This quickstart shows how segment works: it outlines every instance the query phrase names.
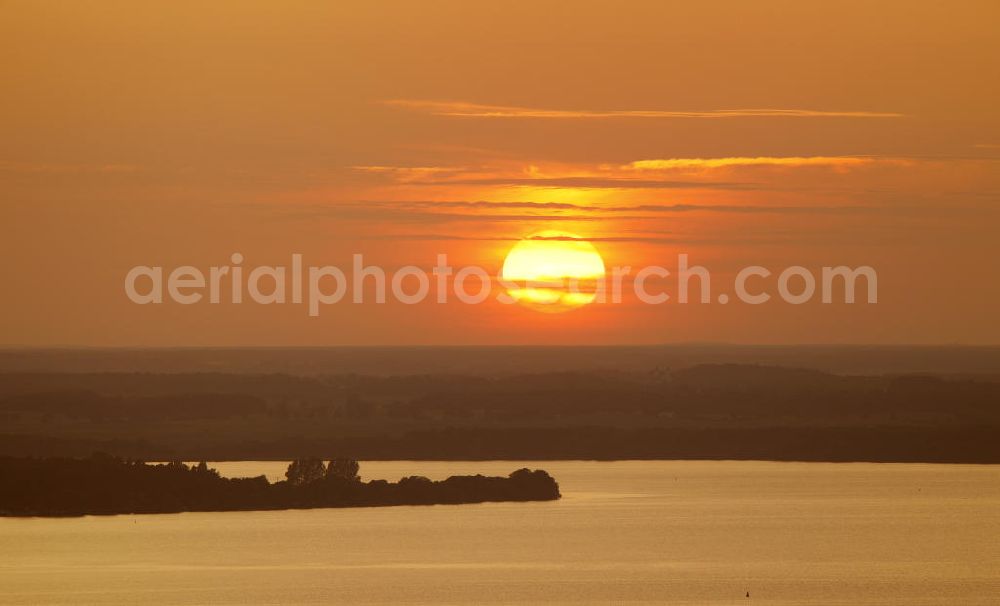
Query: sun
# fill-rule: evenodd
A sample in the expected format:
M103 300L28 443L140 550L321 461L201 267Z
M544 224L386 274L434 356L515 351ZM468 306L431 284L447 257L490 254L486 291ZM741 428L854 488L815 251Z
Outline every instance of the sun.
M503 264L500 277L504 283L508 294L516 301L530 308L546 312L565 312L591 303L596 300L598 286L605 276L605 267L602 257L593 244L577 235L565 232L548 230L532 234L518 242L508 253Z

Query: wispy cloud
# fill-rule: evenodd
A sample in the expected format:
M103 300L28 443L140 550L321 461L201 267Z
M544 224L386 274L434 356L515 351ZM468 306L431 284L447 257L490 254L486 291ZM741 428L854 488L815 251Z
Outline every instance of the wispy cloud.
M359 237L364 240L415 241L516 242L526 239L538 240L583 241L594 243L635 243L672 246L681 245L699 246L710 245L726 245L771 246L778 242L785 244L795 242L809 244L819 243L815 234L807 234L775 232L762 233L757 236L708 235L702 237L653 231L633 234L627 232L613 235L575 237L571 236L551 236L493 235L485 234L477 235L434 233L394 233L370 234Z
M544 188L619 189L755 189L756 185L748 183L652 178L635 178L634 171L626 173L616 167L575 167L568 171L558 169L553 173L542 173L536 166L520 167L411 167L383 166L356 166L350 168L363 173L383 176L397 183L415 186L492 186Z
M766 166L783 167L825 167L844 168L871 164L882 160L870 157L840 156L801 156L781 157L760 156L756 157L685 158L653 159L634 161L622 167L628 170L647 171L682 169L709 169L733 167Z
M352 166L351 169L359 172L373 174L389 175L401 181L424 180L444 177L452 175L467 173L470 169L466 167L456 166L417 166L409 167L374 165Z
M532 164L509 163L490 166L354 166L354 170L388 179L401 184L420 186L460 186L607 189L690 189L751 190L767 188L765 183L737 180L721 180L707 171L731 169L735 170L820 168L842 172L870 165L909 165L915 163L913 159L864 156L733 156L729 157L699 158L681 157L637 160L624 164L560 164L543 167ZM684 172L699 172L695 179Z
M589 205L552 202L434 201L360 201L331 204L285 207L286 216L310 219L325 217L349 221L378 221L396 225L470 223L489 224L553 222L652 221L662 219L665 215L695 213L799 215L831 215L870 214L898 212L899 207L877 206L823 206L683 204Z
M824 118L900 118L903 114L889 112L768 108L728 109L693 111L669 110L576 110L535 108L515 106L495 105L453 101L394 99L382 102L386 105L440 116L486 118L582 119L634 118L683 119L707 119L761 117Z
M499 186L549 188L609 189L700 189L745 190L760 189L759 185L751 183L708 181L647 179L589 176L544 177L500 177L459 178L455 179L414 181L414 185L458 185L481 186Z
M644 243L673 244L694 242L692 239L667 236L657 236L653 235L641 236L620 235L608 236L575 237L569 236L520 236L500 235L496 236L486 235L478 236L474 235L448 234L417 234L405 233L403 234L384 234L370 237L366 239L428 241L463 241L486 242L496 241L505 242L510 241L515 242L525 240L576 241L618 243L631 242Z
M283 214L289 218L310 220L324 217L350 221L383 221L387 224L443 224L459 222L475 223L588 222L597 222L606 220L608 216L595 213L581 213L563 212L559 213L541 212L537 214L519 213L497 213L442 211L431 208L415 208L404 203L375 204L376 203L351 203L322 206L313 205L307 206L282 207ZM653 217L649 215L614 215L617 220L647 220Z
M377 208L393 210L418 209L430 210L437 209L467 209L475 211L536 210L548 213L562 211L588 213L680 213L703 212L748 214L755 213L776 213L783 214L806 213L831 213L835 214L892 211L898 211L901 206L825 205L763 205L757 204L737 205L673 203L669 204L583 204L559 202L511 201L450 201L371 201L341 204L341 208L360 207L370 209ZM480 215L489 217L499 215Z

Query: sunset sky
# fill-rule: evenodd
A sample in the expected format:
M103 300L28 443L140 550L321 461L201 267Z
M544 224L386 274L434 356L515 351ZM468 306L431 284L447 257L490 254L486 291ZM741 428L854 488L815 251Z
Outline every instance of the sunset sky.
M999 343L1000 228L1000 3L776 2L505 3L5 2L0 7L0 109L0 344L109 346L668 343L698 341L753 343ZM674 265L680 252L709 270L721 290L742 266L873 266L879 277L877 304L742 304L589 305L558 315L502 304L337 304L311 319L300 305L135 305L124 295L123 277L135 265L225 265L239 251L248 265L288 265L291 253L303 253L306 264L349 266L352 252L389 270L409 264L429 268L441 252L455 265L478 264L495 273L518 240L547 229L577 234L593 243L608 266Z

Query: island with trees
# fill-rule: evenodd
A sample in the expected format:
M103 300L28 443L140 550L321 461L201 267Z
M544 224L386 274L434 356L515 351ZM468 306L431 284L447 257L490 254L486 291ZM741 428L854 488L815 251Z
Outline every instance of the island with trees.
M181 462L152 464L100 454L85 458L54 458L0 457L0 516L62 516L184 512L189 511L231 511L473 503L511 501L546 501L560 498L558 483L543 470L518 469L506 477L454 476L436 482L421 476L404 477L397 482L382 480L361 481L358 461L337 457L326 463L318 458L296 459L289 465L285 480L271 483L263 476L248 478L226 478L203 462L190 466Z

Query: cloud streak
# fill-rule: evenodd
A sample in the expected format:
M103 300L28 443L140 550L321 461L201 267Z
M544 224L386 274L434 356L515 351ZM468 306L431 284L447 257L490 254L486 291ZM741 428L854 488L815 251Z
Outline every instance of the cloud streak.
M351 169L362 173L388 175L403 181L432 179L466 173L470 171L468 167L454 166L416 166L410 167L370 165L366 166L352 166Z
M572 165L558 165L544 169L535 165L517 166L355 166L350 168L361 173L380 176L401 184L420 186L479 186L602 189L701 189L744 190L765 189L760 182L736 180L715 180L708 171L732 169L785 169L816 168L844 172L865 166L886 165L906 166L914 164L912 159L865 156L733 156L729 157L690 158L682 157L636 160L626 164ZM684 171L703 171L697 178L687 178ZM678 178L669 178L671 172L677 172Z
M383 221L387 224L441 224L461 222L473 223L548 222L597 222L606 220L609 216L592 213L576 214L569 213L559 214L545 213L541 214L467 213L448 211L440 212L430 208L415 208L396 203L386 204L340 204L332 206L305 208L285 209L286 216L307 220L322 217L351 221ZM648 220L654 217L647 215L614 215L615 220Z
M627 243L625 242L668 244L691 243L697 240L664 236L630 236L626 235L614 236L575 237L567 236L530 236L526 237L512 236L473 236L450 234L387 234L367 238L365 239L393 240L434 241L506 242L518 242L526 239L533 240L562 241L577 241L613 243Z
M660 204L619 205L584 205L565 203L466 201L367 201L338 203L332 205L285 208L286 216L308 219L324 217L347 221L376 221L398 225L441 225L457 223L489 224L575 222L587 223L609 221L655 221L669 215L690 213L804 215L839 215L896 212L899 207L863 206L798 206L742 205Z
M758 157L685 158L655 159L634 161L622 167L629 170L644 171L683 169L712 169L732 167L765 166L784 167L808 167L812 166L842 168L871 164L881 160L869 157L837 156L777 157L764 156Z
M761 117L814 118L901 118L903 114L888 112L766 108L726 109L695 111L663 110L581 110L549 109L487 104L453 101L394 99L381 102L389 106L440 116L482 118L561 119L604 119L615 118L692 119L748 118Z
M761 189L760 185L750 183L706 181L693 181L584 176L569 176L567 177L492 177L418 181L407 182L412 185L437 186L448 185L495 186L549 188L608 189L707 189L730 190L748 190Z
M601 205L558 202L512 201L508 202L486 201L370 201L348 204L347 206L390 208L453 209L485 210L530 209L546 212L561 211L592 213L619 213L623 212L666 213L710 212L743 214L762 213L796 214L801 213L847 213L893 211L900 210L898 206L891 207L850 205L829 206L805 205L761 205L757 204L741 205L695 204L676 203L666 204Z

